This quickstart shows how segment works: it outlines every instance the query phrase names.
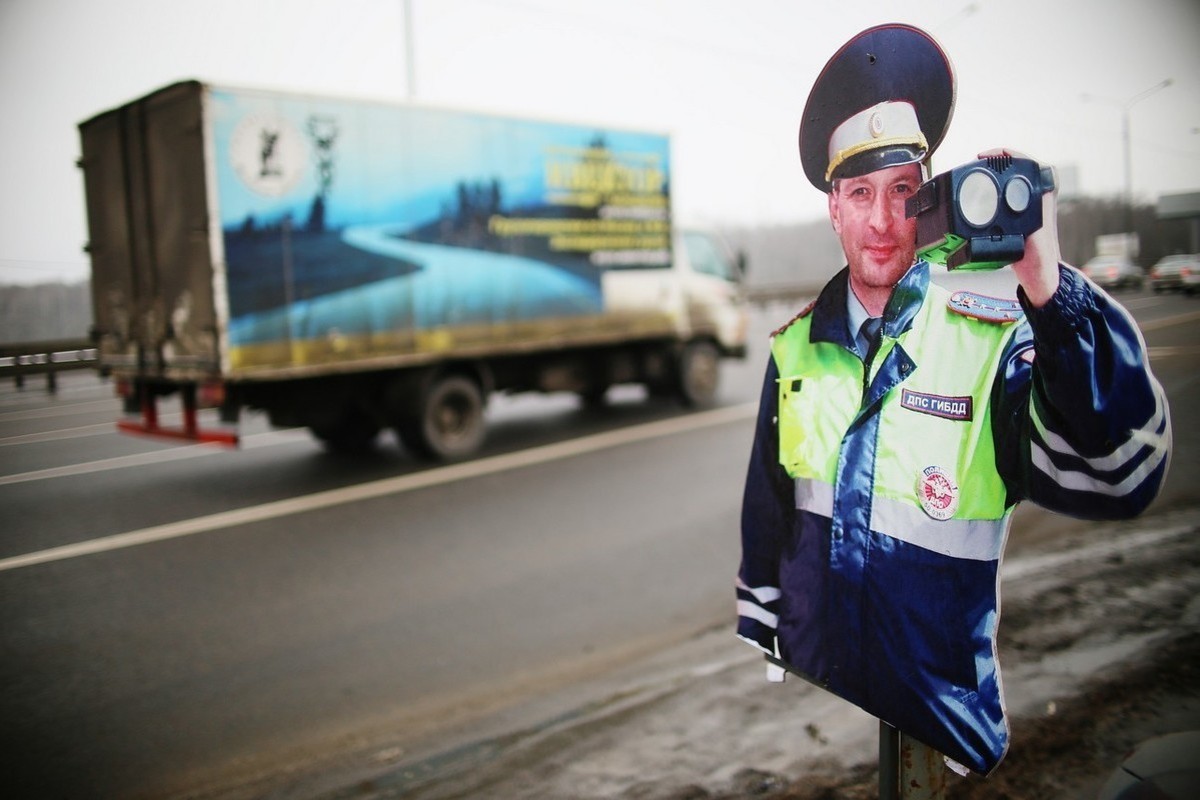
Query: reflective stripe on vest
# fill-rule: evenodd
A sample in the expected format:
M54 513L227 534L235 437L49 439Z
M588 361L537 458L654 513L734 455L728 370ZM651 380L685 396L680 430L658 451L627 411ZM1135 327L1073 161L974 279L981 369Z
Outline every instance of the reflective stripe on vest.
M1002 554L1005 542L1008 514L999 520L980 520L952 519L932 525L926 514L910 505L876 495L873 499L870 517L870 529L904 542L955 558L984 561L998 560ZM833 486L826 482L808 479L796 479L795 484L796 509L827 517L832 516L833 502Z

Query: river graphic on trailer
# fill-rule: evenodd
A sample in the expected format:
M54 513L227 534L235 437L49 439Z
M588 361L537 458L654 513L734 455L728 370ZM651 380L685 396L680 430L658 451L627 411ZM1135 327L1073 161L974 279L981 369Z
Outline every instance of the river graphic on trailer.
M230 342L248 344L291 338L308 339L327 335L332 329L347 336L407 328L426 330L443 326L496 324L600 312L602 300L598 284L538 260L509 254L402 239L403 227L391 224L353 226L342 233L341 242L360 251L394 259L413 268L400 275L262 311L246 313L230 321Z

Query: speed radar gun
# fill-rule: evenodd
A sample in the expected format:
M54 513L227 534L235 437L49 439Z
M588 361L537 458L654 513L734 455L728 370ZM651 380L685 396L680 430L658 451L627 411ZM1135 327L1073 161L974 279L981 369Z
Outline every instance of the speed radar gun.
M1055 187L1053 168L1041 166L1031 159L999 156L970 162L941 174L924 183L906 205L906 217L917 219L917 256L931 263L944 265L950 269L984 270L995 269L1020 260L1024 254L1025 238L1043 226L1041 196Z

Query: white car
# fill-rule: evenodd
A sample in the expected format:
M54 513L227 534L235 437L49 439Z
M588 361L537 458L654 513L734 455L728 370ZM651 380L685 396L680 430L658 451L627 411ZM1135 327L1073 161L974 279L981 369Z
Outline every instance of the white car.
M1190 295L1200 290L1200 254L1177 254L1164 257L1155 264L1150 271L1150 282L1154 292L1178 290Z
M1130 288L1139 289L1143 286L1144 276L1141 269L1132 263L1131 259L1121 256L1097 256L1086 262L1082 271L1098 285L1106 289L1114 289Z

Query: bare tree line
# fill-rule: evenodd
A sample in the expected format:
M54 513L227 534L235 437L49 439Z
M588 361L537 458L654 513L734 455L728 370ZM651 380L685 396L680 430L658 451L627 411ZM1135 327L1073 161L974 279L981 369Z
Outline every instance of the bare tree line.
M733 228L722 231L730 245L745 252L749 261L747 281L751 287L818 287L844 264L842 252L827 220L783 225ZM87 280L71 284L53 283L25 286L0 286L0 342L11 343L87 337L92 323L90 284ZM1096 237L1126 231L1130 215L1126 204L1116 199L1077 198L1060 200L1058 224L1064 261L1080 266L1095 253ZM1190 245L1187 220L1158 220L1153 204L1134 206L1132 217L1141 245L1137 263L1145 269L1167 254L1186 252Z
M17 343L67 339L82 339L87 337L92 321L90 282L85 280L77 283L52 283L24 286L0 286L0 342Z
M765 227L730 229L723 232L731 247L745 251L749 264L747 280L752 287L820 286L845 263L828 220L818 220L808 223ZM1126 232L1130 215L1126 204L1116 199L1075 198L1060 200L1058 214L1059 235L1063 258L1069 264L1081 266L1094 255L1097 236ZM1190 251L1188 220L1158 220L1153 204L1134 206L1132 217L1140 242L1140 252L1135 262L1146 270L1165 255Z

